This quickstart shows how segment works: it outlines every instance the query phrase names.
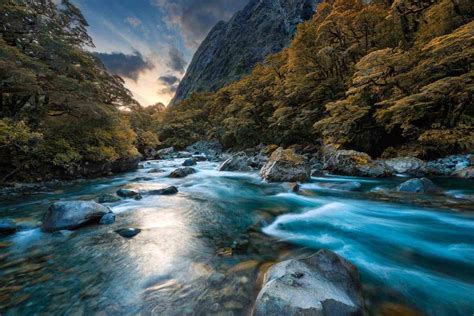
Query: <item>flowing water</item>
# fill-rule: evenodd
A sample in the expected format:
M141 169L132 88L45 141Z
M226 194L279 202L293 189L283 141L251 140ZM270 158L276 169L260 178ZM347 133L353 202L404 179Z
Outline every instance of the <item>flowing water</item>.
M137 172L96 180L78 182L31 196L5 200L0 203L0 217L13 218L22 228L20 232L0 239L0 315L54 314L113 315L131 314L158 315L210 314L225 311L230 315L250 314L264 272L273 262L294 256L303 256L324 248L332 250L354 263L360 270L368 309L371 314L380 314L383 305L389 303L420 311L428 315L472 315L474 311L474 229L473 182L443 179L435 181L447 191L447 196L432 197L381 193L384 188L392 188L405 179L365 179L332 176L316 178L303 186L299 194L291 192L286 184L269 184L261 181L257 173L216 172L217 163L200 161L196 167L198 172L183 179L170 179L167 174L182 163L182 159L148 162ZM179 194L170 196L145 196L142 200L129 199L107 204L118 215L114 225L85 227L75 231L47 234L34 227L51 203L58 200L91 200L104 193L112 193L125 184L134 184L144 190L170 185L178 186ZM358 181L362 183L361 192L348 192L325 189L320 182ZM120 237L114 230L126 227L142 228L142 232L130 240ZM158 167L162 172L148 173Z

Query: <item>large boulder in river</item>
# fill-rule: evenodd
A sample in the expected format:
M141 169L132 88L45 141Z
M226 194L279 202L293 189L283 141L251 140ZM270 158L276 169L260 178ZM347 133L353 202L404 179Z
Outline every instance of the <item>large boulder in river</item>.
M430 180L426 178L415 178L407 181L398 186L397 189L398 192L416 193L433 194L438 194L442 193L442 189L437 186Z
M270 182L290 182L305 181L310 178L310 169L304 158L300 155L296 154L293 150L289 149L284 150L284 149L280 147L273 152L270 158L260 171L260 174L262 178Z
M112 211L108 208L95 202L87 201L68 201L64 202L57 202L51 205L43 218L42 225L42 231L51 232L62 230L72 230L88 224L98 224L104 215Z
M196 154L204 154L207 156L214 156L223 152L223 148L219 141L213 140L215 141L199 141L193 144L186 147L186 151Z
M192 168L188 167L183 167L185 168L179 168L175 170L170 173L169 177L174 178L183 178L191 174L196 173L196 170Z
M271 267L265 275L263 287L258 295L255 306L255 315L362 315L364 311L364 304L361 289L361 285L358 271L355 266L343 258L328 250L322 250L312 256L304 259L294 259L281 262Z
M395 158L389 159L385 161L387 166L392 169L394 173L415 176L421 176L427 174L427 163L417 158L413 157L399 157Z
M251 171L252 169L250 165L250 159L247 155L247 154L243 152L240 152L233 155L222 163L219 167L219 171Z
M157 151L155 157L158 159L169 159L173 158L176 154L174 147L169 147L167 148L161 149Z
M388 166L382 161L372 159L368 154L351 150L334 150L333 148L329 148L323 153L324 159L324 170L337 174L353 176L368 177L384 177L391 176L392 173Z

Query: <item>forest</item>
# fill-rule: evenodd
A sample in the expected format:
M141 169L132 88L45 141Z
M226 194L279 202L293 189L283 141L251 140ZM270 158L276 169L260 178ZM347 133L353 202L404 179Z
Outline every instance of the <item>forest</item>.
M257 66L250 75L213 93L196 93L186 100L164 111L159 133L159 140L168 146L182 147L199 139L218 139L227 148L243 149L253 147L261 143L287 146L295 144L314 145L330 144L338 147L366 152L375 157L391 157L403 154L426 159L474 150L474 107L473 103L474 79L474 3L469 0L414 1L410 0L383 1L379 0L366 4L360 0L325 0L319 6L313 19L300 25L291 46L280 53L270 56L265 63Z

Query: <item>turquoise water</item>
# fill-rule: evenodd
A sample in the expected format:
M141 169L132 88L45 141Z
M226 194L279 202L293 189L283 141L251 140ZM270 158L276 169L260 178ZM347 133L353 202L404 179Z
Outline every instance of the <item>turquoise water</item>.
M149 162L139 171L114 177L76 183L32 196L5 200L0 203L0 216L12 218L26 228L15 235L0 239L0 312L6 315L29 314L89 314L99 312L112 315L141 313L147 315L206 314L224 310L234 315L249 314L258 288L258 281L265 263L284 259L295 255L308 254L322 248L330 249L352 261L360 270L369 312L376 315L380 305L386 302L400 303L430 315L473 315L474 308L474 205L466 198L474 193L474 182L443 179L434 180L447 191L447 196L435 197L388 194L380 191L394 186L406 179L362 179L342 177L319 177L302 186L302 193L291 193L286 184L269 184L262 182L257 173L217 172L217 163L200 162L196 168L198 172L183 179L171 179L166 176L183 162L182 158L175 160ZM172 196L146 196L141 200L125 200L108 205L118 214L116 223L109 226L90 226L68 234L44 234L34 226L51 203L58 200L93 199L103 193L112 193L124 184L132 184L144 190L170 185L178 186L179 194ZM325 189L317 183L355 181L362 182L362 192L347 192ZM223 254L242 233L250 239L250 246L246 251ZM113 230L124 227L140 227L143 231L130 241L119 236ZM249 227L256 228L264 234L249 233ZM152 168L161 168L162 173L148 173ZM147 181L134 179L142 176L150 177Z

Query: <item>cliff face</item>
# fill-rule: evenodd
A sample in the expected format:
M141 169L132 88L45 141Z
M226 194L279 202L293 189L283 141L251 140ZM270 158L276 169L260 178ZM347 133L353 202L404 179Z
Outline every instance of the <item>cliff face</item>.
M309 19L313 15L318 0L251 0L243 10L238 12L227 22L220 22L212 29L195 54L191 63L185 75L178 88L175 96L171 103L173 104L188 97L192 92L203 91L215 91L227 84L237 80L243 75L249 73L256 64L263 61L267 55L280 51L289 44L296 30L297 24Z

